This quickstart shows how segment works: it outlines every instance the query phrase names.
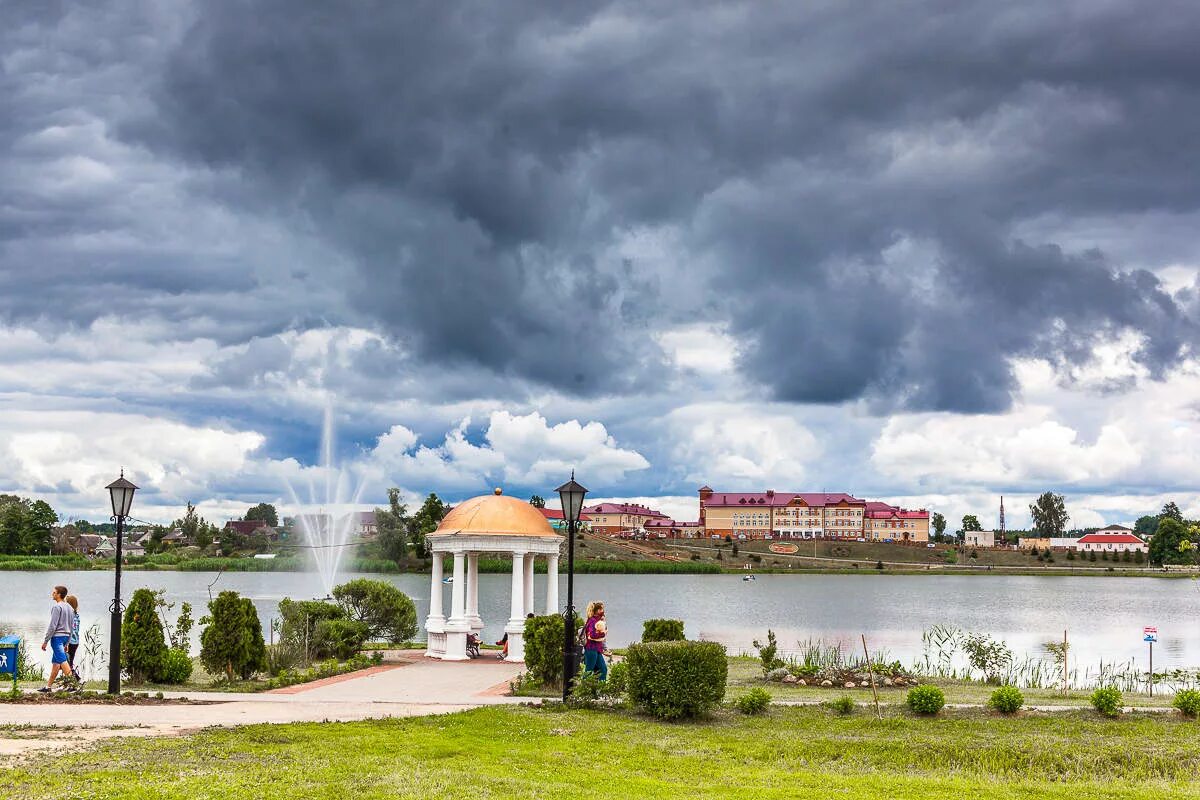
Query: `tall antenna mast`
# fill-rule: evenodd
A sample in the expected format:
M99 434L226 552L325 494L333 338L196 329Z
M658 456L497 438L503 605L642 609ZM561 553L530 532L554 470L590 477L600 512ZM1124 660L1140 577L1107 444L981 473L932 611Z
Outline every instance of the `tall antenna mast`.
M1000 497L1000 505L999 524L1002 540L1006 542L1006 527L1003 496Z

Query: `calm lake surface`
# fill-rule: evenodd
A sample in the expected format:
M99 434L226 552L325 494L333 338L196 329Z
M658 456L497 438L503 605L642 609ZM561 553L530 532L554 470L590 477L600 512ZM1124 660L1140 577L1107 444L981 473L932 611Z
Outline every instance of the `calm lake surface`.
M794 649L801 640L843 641L847 648L861 649L859 634L866 634L871 650L884 649L907 665L922 657L922 631L942 623L1004 639L1018 655L1040 655L1042 642L1060 638L1068 628L1074 660L1081 666L1134 660L1144 670L1147 648L1141 637L1143 625L1158 626L1155 669L1200 667L1200 580L1180 579L1016 576L762 575L747 583L738 575L585 575L576 577L576 604L581 610L589 600L605 601L613 647L639 639L644 619L660 617L684 619L687 636L724 642L733 651L751 651L751 640L764 637L768 626L776 631L782 649ZM0 624L15 628L38 648L48 620L49 588L60 582L80 599L84 628L98 621L106 647L113 580L112 572L0 572ZM123 574L123 593L126 603L135 588L164 588L174 602L190 601L197 619L205 613L210 591L235 590L253 599L267 631L281 598L306 599L319 593L319 582L313 573L214 573L134 571ZM486 642L498 639L509 612L509 574L481 574L480 607ZM422 624L430 603L428 575L349 575L342 578L370 577L391 582L413 598ZM545 576L537 575L535 597L538 613L544 612ZM444 586L444 608L449 608L451 586ZM198 651L199 625L193 634L193 652ZM560 600L565 601L565 578L560 578ZM37 656L48 663L48 655L37 651Z

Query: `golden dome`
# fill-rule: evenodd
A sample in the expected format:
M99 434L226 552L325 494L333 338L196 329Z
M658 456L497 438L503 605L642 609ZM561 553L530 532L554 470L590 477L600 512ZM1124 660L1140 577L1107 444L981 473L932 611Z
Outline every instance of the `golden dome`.
M497 489L494 494L479 496L458 504L445 516L432 536L456 534L487 534L533 536L558 536L538 508L518 499L505 496Z

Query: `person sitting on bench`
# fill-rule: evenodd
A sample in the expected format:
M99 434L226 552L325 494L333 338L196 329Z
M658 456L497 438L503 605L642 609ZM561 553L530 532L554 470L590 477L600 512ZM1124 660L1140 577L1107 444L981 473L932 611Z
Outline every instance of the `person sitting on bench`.
M467 633L467 639L466 646L468 658L476 658L480 657L480 638L474 633Z

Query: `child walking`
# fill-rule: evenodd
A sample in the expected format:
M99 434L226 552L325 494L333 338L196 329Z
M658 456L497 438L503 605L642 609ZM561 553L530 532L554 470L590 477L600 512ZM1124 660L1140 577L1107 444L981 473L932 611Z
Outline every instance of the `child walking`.
M71 632L67 647L67 663L73 672L78 676L78 672L75 667L74 662L74 658L80 642L80 628L81 620L78 610L78 601L75 595L68 594L64 600L72 607L74 612L71 627Z

